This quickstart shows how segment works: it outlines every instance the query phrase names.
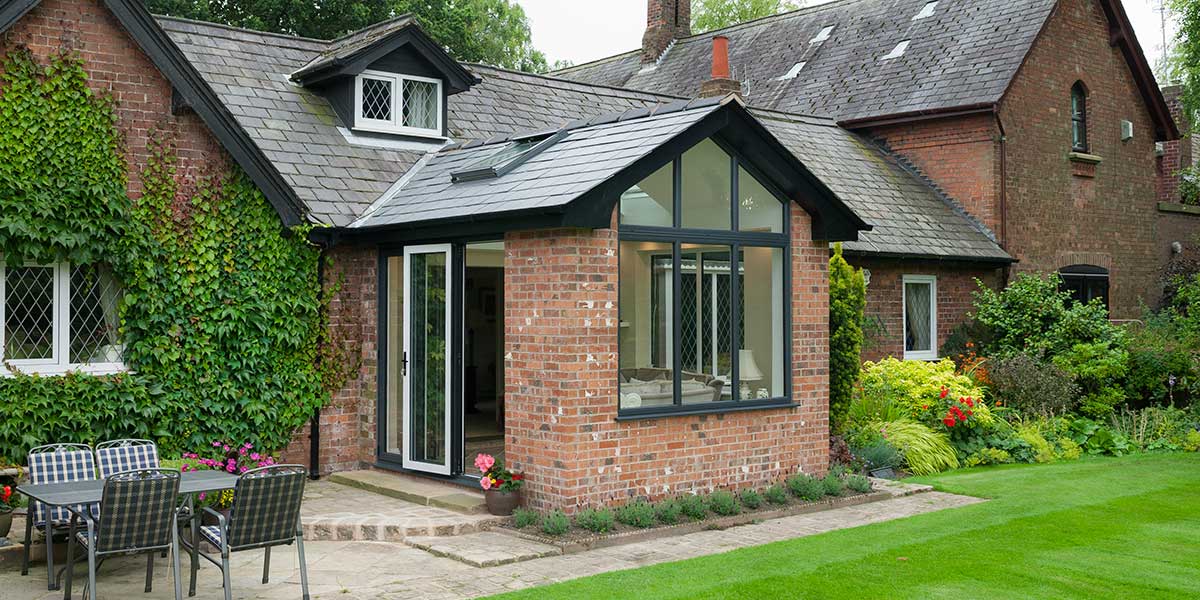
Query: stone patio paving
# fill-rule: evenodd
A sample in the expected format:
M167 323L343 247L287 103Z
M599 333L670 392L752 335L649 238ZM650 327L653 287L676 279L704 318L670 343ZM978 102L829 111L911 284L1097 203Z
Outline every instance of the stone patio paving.
M306 483L302 513L302 521L306 540L323 541L346 541L351 540L400 542L410 537L456 535L480 531L499 519L486 514L465 514L433 506L426 506L327 481L317 481Z
M311 593L314 598L369 599L450 599L471 598L612 571L706 555L977 503L982 499L936 492L894 497L878 502L789 517L718 531L706 531L562 556L554 556L483 569L446 558L441 558L402 543L370 541L306 543ZM280 599L301 597L294 549L284 547L273 550L271 584L261 585L261 551L233 555L233 589L235 598ZM143 595L144 558L120 558L107 561L101 572L98 588L99 598L171 598L173 594L167 561L158 560L154 593ZM28 577L20 577L18 567L0 566L0 595L5 600L62 598L62 592L46 592L44 565L36 565ZM202 562L197 598L221 599L219 570Z

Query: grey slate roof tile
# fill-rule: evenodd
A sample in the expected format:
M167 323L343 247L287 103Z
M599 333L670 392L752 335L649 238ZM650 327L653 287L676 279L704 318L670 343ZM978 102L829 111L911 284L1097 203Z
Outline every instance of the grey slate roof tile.
M1056 1L1052 0L939 0L932 17L912 21L928 0L838 0L678 40L654 69L643 69L638 50L559 71L556 75L574 80L694 97L711 71L711 37L719 32L730 38L730 64L750 105L782 111L827 116L843 121L998 102ZM899 41L911 41L902 57L880 61ZM824 26L835 26L827 41L809 43ZM799 62L807 63L793 79L780 78Z

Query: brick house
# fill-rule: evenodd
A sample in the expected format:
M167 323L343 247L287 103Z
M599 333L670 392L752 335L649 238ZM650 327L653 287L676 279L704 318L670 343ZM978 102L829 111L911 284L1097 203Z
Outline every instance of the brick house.
M1110 274L1114 313L1134 287L1122 278L1151 263L1146 232L1117 226L1113 217L1144 219L1137 198L1153 201L1154 140L1177 135L1157 89L1129 66L1113 83L1107 71L1086 77L1087 153L1057 149L1055 131L1071 146L1071 119L1036 91L1052 75L1030 68L1039 54L1029 23L1042 7L1045 24L1103 25L1079 16L1104 4L1025 2L1014 8L961 11L945 0L932 8L905 1L851 0L731 28L724 43L686 34L687 4L651 1L645 49L549 77L455 62L405 16L332 40L314 40L149 15L137 0L12 0L0 3L0 44L29 46L42 59L63 47L79 51L94 87L114 94L132 168L144 164L146 132L154 126L175 133L182 158L176 176L185 181L215 164L240 166L276 208L282 225L315 224L312 240L324 249L323 283L339 290L329 309L330 325L362 366L286 451L318 473L372 467L467 483L475 452L497 453L528 476L527 499L533 506L567 508L634 496L656 497L712 487L760 485L797 470L821 474L828 467L828 301L826 268L830 242L844 241L855 262L871 269L870 306L887 332L877 351L927 359L966 310L975 277L997 285L1015 268L1042 268L1052 260L1102 267ZM982 13L998 13L993 42L1004 48L984 87L950 65L979 65L983 55L955 57L933 79L911 76L932 53L917 39L881 50L878 31L970 20L962 31L979 31ZM1030 212L1053 181L1070 197L1100 234L1059 244L1063 256L1039 257L1041 228ZM1114 35L1115 47L1096 43L1088 67L1145 64L1132 37ZM858 56L849 71L812 83L821 52ZM779 44L752 52L749 31L796 21L805 29L773 33ZM833 80L864 87L847 93L854 103L815 93ZM1021 170L1063 167L1031 176L1013 166L1016 131L1044 132L1021 137ZM1114 190L1128 194L1128 211L1098 209ZM1025 112L997 99L1005 88L1024 91ZM1133 122L1133 139L1119 141L1117 118ZM756 72L743 56L779 58ZM853 75L878 60L887 73ZM1105 99L1100 91L1121 85L1126 95ZM846 19L826 24L810 15L836 14ZM789 95L786 86L804 83L812 89Z
M1156 306L1163 286L1159 278L1176 242L1187 245L1200 231L1200 219L1156 204L1156 194L1170 195L1175 189L1159 179L1156 154L1156 141L1177 149L1178 131L1118 0L1018 0L1011 2L951 0L844 0L822 4L700 35L690 34L688 0L651 0L644 48L555 73L569 79L686 96L697 94L707 73L712 37L727 37L731 64L749 106L826 117L903 164L1012 258L1011 265L980 261L969 253L935 256L925 250L924 237L938 233L927 226L911 232L914 243L898 252L882 252L868 246L881 227L846 246L852 262L870 270L868 310L883 326L867 357L890 355L936 356L939 343L964 319L976 276L989 285L1001 284L1018 272L1062 273L1067 288L1081 298L1104 297L1115 319L1139 318L1144 306ZM936 329L934 337L911 330L904 316L912 310L920 326ZM915 291L921 306L906 306L904 290ZM932 285L936 308L926 308Z

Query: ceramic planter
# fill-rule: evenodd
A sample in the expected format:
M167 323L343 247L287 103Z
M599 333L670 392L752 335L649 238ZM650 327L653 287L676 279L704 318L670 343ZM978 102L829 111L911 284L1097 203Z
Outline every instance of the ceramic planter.
M7 536L11 530L13 514L11 510L0 512L0 538L3 538Z
M520 490L506 492L494 489L484 491L486 505L489 513L496 516L507 516L511 515L520 502Z

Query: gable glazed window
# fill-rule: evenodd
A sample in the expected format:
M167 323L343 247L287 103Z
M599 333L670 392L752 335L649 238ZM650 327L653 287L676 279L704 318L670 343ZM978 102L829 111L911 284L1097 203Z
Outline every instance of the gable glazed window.
M622 193L619 203L619 370L619 416L632 418L670 414L719 411L790 402L788 283L788 202L752 172L753 168L712 138L700 142Z
M40 264L27 263L16 265L0 264L0 359L24 373L55 374L73 371L104 373L124 370L121 345L118 338L118 308L121 290L110 270L104 265ZM0 369L0 377L8 373Z
M375 71L364 71L355 78L355 129L367 131L430 137L440 137L442 133L442 81L435 79Z
M1076 152L1088 152L1087 121L1087 103L1086 90L1082 82L1076 82L1071 90L1071 119L1072 141L1072 150Z

